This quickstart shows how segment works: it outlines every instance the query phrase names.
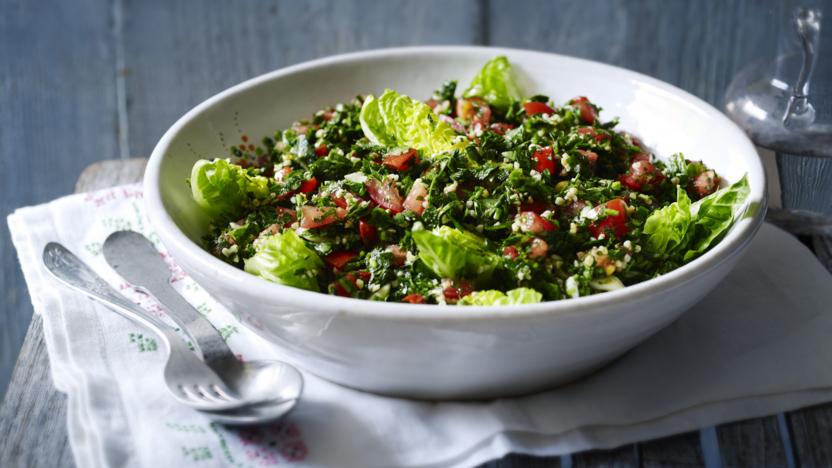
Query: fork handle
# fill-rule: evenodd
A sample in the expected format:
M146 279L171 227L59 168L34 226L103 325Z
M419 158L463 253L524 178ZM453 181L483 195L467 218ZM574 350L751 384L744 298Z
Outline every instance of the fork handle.
M45 247L43 253L43 262L47 269L60 281L66 285L85 294L92 299L101 303L120 315L154 332L162 341L170 352L184 351L190 353L184 341L178 338L170 327L162 321L131 302L124 297L70 251L60 244L51 241Z

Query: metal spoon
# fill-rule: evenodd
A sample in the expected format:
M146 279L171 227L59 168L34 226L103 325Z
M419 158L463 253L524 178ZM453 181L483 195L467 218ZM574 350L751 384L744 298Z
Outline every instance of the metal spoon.
M296 404L303 386L302 378L295 368L288 365L280 367L266 363L254 361L240 365L240 372L227 380L234 388L242 389L241 394L263 394L263 389L269 389L271 398L264 400L258 397L255 404L224 411L226 404L232 397L206 390L222 390L223 382L185 346L184 341L166 324L126 299L70 251L58 243L48 243L44 249L43 256L44 265L60 281L102 303L121 315L138 323L158 334L170 354L165 369L165 380L171 393L181 402L202 411L211 419L224 424L239 425L257 424L276 420L288 413ZM199 396L182 392L183 387L192 389L199 384ZM215 399L215 406L206 403ZM254 391L248 392L249 387L255 387Z
M243 404L227 405L229 409L275 399L284 392L275 395L275 388L284 385L298 385L298 395L302 384L302 377L296 369L287 363L275 360L266 360L243 362L237 359L213 325L189 303L171 286L169 268L151 242L144 235L133 231L117 231L108 236L103 245L103 254L108 263L126 280L133 285L143 288L159 300L169 313L170 318L190 335L204 360L231 389L240 395ZM274 380L274 376L293 374L284 384Z

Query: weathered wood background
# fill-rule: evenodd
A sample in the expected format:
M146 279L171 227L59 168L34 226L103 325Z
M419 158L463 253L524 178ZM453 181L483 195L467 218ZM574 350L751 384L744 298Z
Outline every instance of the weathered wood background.
M347 0L221 2L145 0L0 0L0 215L20 206L43 202L71 192L81 170L95 160L148 155L163 131L188 109L210 95L251 76L305 60L343 52L389 46L429 44L475 44L537 49L594 59L645 73L677 85L720 107L726 86L740 67L776 52L785 17L799 1L699 0L606 1L464 0L391 1ZM652 444L564 459L564 464L584 465L611 460L652 466L692 460L736 466L766 465L813 466L832 465L832 449L812 451L813 457L795 461L795 453L807 454L816 432L831 431L829 409L825 419L793 413L679 436L664 444ZM31 307L6 229L0 229L0 286L3 292L0 319L0 396L4 390L31 318ZM816 197L818 193L832 194L832 164L825 161L780 157L785 204L832 212L832 196ZM725 445L754 448L747 453L712 450ZM832 19L832 0L810 1L819 4ZM827 24L823 41L827 50L832 41L832 26ZM821 60L819 77L830 77L828 61ZM541 462L529 459L526 466L545 466Z

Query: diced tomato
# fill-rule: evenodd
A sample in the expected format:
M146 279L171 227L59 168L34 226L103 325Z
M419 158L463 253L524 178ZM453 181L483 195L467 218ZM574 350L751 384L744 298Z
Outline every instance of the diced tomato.
M542 174L544 171L548 171L550 175L555 175L557 166L553 153L553 150L550 146L534 151L533 156L536 160L535 167L536 171Z
M516 216L515 220L523 232L530 232L536 234L553 231L557 228L553 223L532 211L523 211Z
M364 183L372 201L383 208L387 209L394 213L398 213L403 211L404 207L402 203L402 199L395 186L395 182L389 179L382 181L370 178Z
M492 123L489 128L494 132L498 134L503 135L508 131L514 128L514 125L506 123Z
M361 240L366 244L370 244L375 242L378 238L378 232L376 227L368 223L363 220L359 220L359 232Z
M503 250L503 256L512 259L516 259L519 255L519 253L516 247L512 246L506 246Z
M521 203L520 207L520 211L532 211L539 214L546 210L551 208L550 204L544 201L540 200L534 200L531 202L525 202Z
M346 199L342 197L337 197L333 195L332 194L331 199L336 205L337 206L341 208L346 208L348 207L348 203Z
M624 201L620 197L606 202L606 204L595 208L596 213L603 214L607 209L613 210L617 213L613 215L608 215L599 221L588 226L588 228L593 237L597 238L602 234L608 235L613 234L616 238L620 238L626 235L628 231L627 222L627 207Z
M425 103L427 105L432 109L436 109L435 108L438 104L438 103L435 99L431 98L432 99L428 99Z
M325 256L324 260L327 264L336 269L341 269L350 261L357 256L357 253L348 251L340 251L338 252L333 252Z
M398 245L394 244L389 247L389 250L392 254L392 264L397 267L404 266L407 258L407 252Z
M650 190L666 178L653 164L648 161L643 160L639 160L632 163L629 172L619 177L620 182L630 189L635 191Z
M403 203L405 209L419 215L423 213L425 209L425 200L427 196L427 188L423 182L417 179L414 183Z
M328 155L329 151L328 147L325 145L319 145L321 146L317 146L314 150L315 154L319 157L323 157Z
M278 217L282 218L287 217L291 219L291 221L295 221L297 217L296 211L293 209L278 206L274 209Z
M549 248L548 243L544 240L540 238L534 238L531 242L529 250L529 258L537 258L544 257L548 252Z
M523 104L523 106L527 115L544 114L552 114L556 111L549 106L545 103L541 102L528 102Z
M609 139L610 137L609 135L604 133L600 133L593 127L580 127L577 131L578 134L585 135L589 135L593 137L596 142L600 143Z
M292 172L292 168L287 166L284 166L275 172L274 177L277 182L282 182L285 177Z
M475 97L464 99L458 99L456 106L456 113L458 117L465 121L473 123L478 123L484 127L486 127L490 124L492 113L490 106L481 98Z
M696 176L691 183L692 188L697 197L702 198L715 192L719 187L720 179L713 170L705 170Z
M323 209L305 204L301 209L303 216L300 226L307 229L312 229L329 225L345 217L346 215L346 210L342 208L329 208Z
M570 104L577 108L579 112L580 118L583 122L590 125L594 124L597 119L597 114L594 108L586 97L582 96L570 100Z
M398 171L403 171L409 169L413 165L418 163L418 154L416 149L410 149L404 153L387 155L383 159L382 164L387 168Z
M333 117L335 113L336 112L329 110L327 110L323 112L322 117L324 121L330 121Z
M577 151L586 158L589 164L590 168L594 168L596 166L599 155L596 152L588 150L578 149Z
M316 178L317 177L313 177L308 180L302 182L298 190L303 193L310 193L316 190L318 186L318 182Z
M352 292L362 288L359 288L357 282L359 279L366 284L371 278L371 274L366 271L360 271L356 273L350 272L346 273L343 277L335 281L334 284L335 293L340 296L347 297L352 297Z
M443 294L447 303L455 303L461 298L471 294L473 291L471 284L465 280L459 280L452 283L443 289Z
M425 304L426 302L425 298L420 294L416 293L411 293L413 294L409 294L402 298L402 302L407 302L413 304Z
M645 161L650 162L651 158L650 154L642 152L639 152L631 157L630 160L631 164L636 162L639 161Z

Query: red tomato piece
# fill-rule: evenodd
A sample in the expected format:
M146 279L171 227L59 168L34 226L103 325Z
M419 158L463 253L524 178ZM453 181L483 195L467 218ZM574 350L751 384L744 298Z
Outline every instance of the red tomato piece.
M536 161L535 166L535 170L541 174L545 171L548 171L550 175L555 175L557 166L553 153L553 150L550 146L534 151L533 156Z
M549 248L548 243L544 240L540 238L534 238L531 242L529 250L529 258L537 258L544 257L548 252Z
M570 104L578 109L580 118L583 122L590 125L594 124L597 119L597 114L594 108L586 97L582 96L570 100Z
M626 235L628 231L627 222L627 207L624 201L620 197L606 202L606 204L595 208L596 213L601 213L607 209L614 210L617 214L610 214L599 221L588 226L588 228L593 237L597 238L602 234L608 235L613 234L616 238L620 238Z
M403 171L409 169L415 164L418 164L418 154L416 149L410 149L404 153L388 155L383 158L382 163L387 168L398 171Z
M363 220L359 220L359 232L361 240L366 244L374 243L378 238L378 232L376 227L368 223Z
M420 294L416 293L411 293L413 294L409 294L402 298L402 302L407 302L413 304L425 304L426 302L425 298Z
M533 202L525 202L521 203L520 207L520 211L532 211L539 214L546 210L551 208L550 204L544 201L536 200L531 201Z
M549 106L545 103L539 102L528 102L523 104L523 106L527 115L544 114L552 114L556 111Z
M713 193L719 188L720 179L713 170L705 170L699 174L692 180L691 184L694 192L700 198L704 197Z
M301 210L303 215L300 226L307 229L312 229L329 225L345 217L346 215L346 210L342 208L334 208L322 209L308 205L304 205Z
M347 263L357 256L357 253L348 251L341 251L339 252L333 252L329 254L324 257L324 261L329 265L334 268L339 270L343 268Z
M404 210L402 199L395 186L395 182L389 179L382 181L375 179L369 179L364 183L373 202L385 209L387 209L394 213L398 213Z
M424 202L428 194L427 188L420 180L415 181L403 203L405 209L419 215L423 213L425 209L425 204Z
M472 293L473 289L470 283L464 280L459 280L451 284L443 289L443 295L448 303L456 303L460 299Z
M407 258L407 252L398 245L394 244L389 247L389 250L392 254L392 265L398 267L404 266Z
M363 288L358 286L358 281L359 279L366 284L371 278L371 274L366 271L360 271L356 273L350 272L346 273L341 279L337 280L333 283L336 295L346 297L353 297L352 292Z
M635 191L648 190L652 189L666 177L651 163L645 160L637 160L632 163L629 172L620 176L619 180L630 189Z
M577 151L587 159L589 164L590 168L594 168L597 163L598 157L599 157L597 153L593 151L578 149Z
M610 137L609 135L604 133L600 133L593 127L582 127L577 130L577 134L585 135L589 135L593 137L597 143L601 143L609 139Z
M506 246L503 250L503 256L512 259L516 259L519 255L518 249L516 247L512 246Z
M536 234L553 231L557 228L553 223L532 211L524 211L519 213L515 219L523 232L530 232Z
M320 145L314 149L315 154L319 157L323 157L328 155L329 151L328 147L325 145Z
M316 190L318 186L318 182L316 178L317 177L313 177L308 180L302 182L298 190L303 193L310 193Z
M630 157L631 164L636 162L639 161L643 161L650 162L651 158L650 154L642 152L640 152Z

